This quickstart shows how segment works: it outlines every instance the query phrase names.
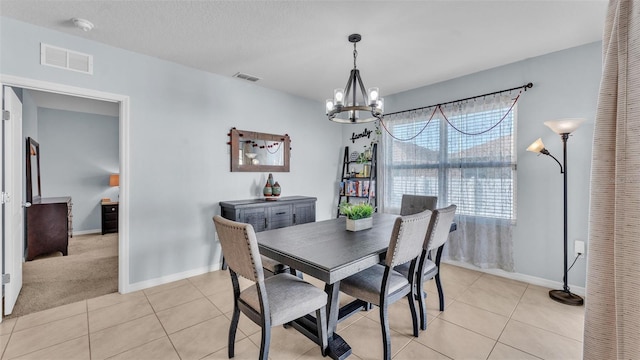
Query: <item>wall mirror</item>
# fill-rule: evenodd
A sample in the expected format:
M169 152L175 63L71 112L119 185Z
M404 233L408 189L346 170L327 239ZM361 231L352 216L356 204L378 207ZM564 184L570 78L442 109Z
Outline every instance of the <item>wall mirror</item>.
M39 144L29 136L26 140L26 202L33 202L39 200L41 196L40 164L40 157Z
M233 128L229 133L231 150L231 172L289 172L290 164L290 139L287 134L281 135L262 133L237 129Z

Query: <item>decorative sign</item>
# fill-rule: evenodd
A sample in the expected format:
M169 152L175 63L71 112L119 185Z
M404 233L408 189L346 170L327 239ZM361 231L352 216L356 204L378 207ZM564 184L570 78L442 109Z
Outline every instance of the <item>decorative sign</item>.
M354 133L352 133L351 139L352 143L355 143L355 140L362 138L370 138L372 131L365 128L362 133L358 134Z

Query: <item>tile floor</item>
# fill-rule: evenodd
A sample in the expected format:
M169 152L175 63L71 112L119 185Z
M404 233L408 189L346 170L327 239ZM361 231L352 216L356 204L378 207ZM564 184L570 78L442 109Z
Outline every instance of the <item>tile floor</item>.
M0 345L4 359L228 359L226 346L230 317L232 293L228 271L218 271L125 295L112 294L4 321L0 325ZM562 305L549 299L547 289L450 265L442 264L442 275L446 298L446 311L437 310L437 292L433 281L427 282L428 300L428 329L415 338L411 334L410 315L406 301L396 302L390 309L390 322L393 359L581 359L584 308ZM339 324L338 333L352 346L353 354L350 359L379 359L383 356L377 307L371 311L359 313ZM293 329L285 329L280 326L273 329L270 351L270 359L322 359L318 346ZM236 339L235 359L257 359L261 330L242 315ZM320 287L321 282L305 277ZM345 295L340 302L350 301Z

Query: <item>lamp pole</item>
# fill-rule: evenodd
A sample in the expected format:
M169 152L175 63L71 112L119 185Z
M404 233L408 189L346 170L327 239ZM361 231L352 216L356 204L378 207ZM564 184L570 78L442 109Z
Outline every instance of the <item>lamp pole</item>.
M567 209L568 199L567 157L567 141L570 133L561 133L560 135L562 139L563 147L563 164L560 171L563 173L564 187L563 201L564 211L564 216L563 220L564 226L564 265L563 288L562 290L549 290L549 296L554 300L564 304L578 306L583 305L584 302L581 296L571 293L568 284L568 213Z

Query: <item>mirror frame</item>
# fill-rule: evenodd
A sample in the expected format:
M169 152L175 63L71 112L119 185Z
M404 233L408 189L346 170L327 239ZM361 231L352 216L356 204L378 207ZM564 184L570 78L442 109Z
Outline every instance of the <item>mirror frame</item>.
M264 133L242 130L237 130L234 126L229 133L231 150L230 153L230 172L290 172L290 139L288 134L281 135ZM283 155L284 159L284 165L243 164L239 164L240 138L268 141L282 142Z
M26 185L25 183L26 191L26 202L32 202L39 200L41 197L41 190L40 167L40 158L39 143L32 138L27 136L26 143ZM37 180L37 194L33 194L33 183L34 177L32 173L32 156L31 152L32 146L35 150L36 166L37 175L35 176Z

